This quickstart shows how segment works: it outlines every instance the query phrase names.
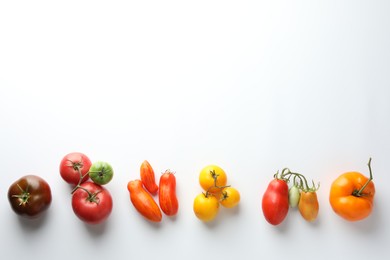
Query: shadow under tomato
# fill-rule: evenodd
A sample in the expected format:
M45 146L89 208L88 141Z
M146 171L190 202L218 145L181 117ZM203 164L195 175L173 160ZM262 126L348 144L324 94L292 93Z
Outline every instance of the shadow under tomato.
M107 229L108 224L109 226L108 220L107 220L102 223L97 224L93 224L83 223L85 227L91 236L96 237L102 236L105 232Z
M177 219L177 214L173 216L169 216L165 215L163 217L164 220L164 218L169 220L170 221L175 222Z
M383 218L383 214L381 214L381 210L383 210L379 207L374 207L372 213L366 218L362 220L354 222L347 221L343 219L340 220L343 221L347 223L350 229L353 229L350 231L361 233L366 235L368 234L375 233L382 230L384 225L386 225L386 221Z
M240 205L235 206L237 207L231 208L225 208L221 206L219 210L218 214L215 219L209 222L203 222L204 225L209 229L213 229L217 226L221 224L225 221L234 217L236 217L239 215L240 209L241 208Z
M51 212L44 212L43 214L39 216L34 218L30 218L19 216L18 217L19 222L22 228L25 232L35 232L40 229L47 223L50 213Z

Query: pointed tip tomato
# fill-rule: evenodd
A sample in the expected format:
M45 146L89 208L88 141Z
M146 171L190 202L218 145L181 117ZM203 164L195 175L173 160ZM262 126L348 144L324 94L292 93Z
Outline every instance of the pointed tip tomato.
M141 164L140 171L140 177L143 184L146 189L147 190L152 194L154 195L157 194L158 189L158 185L156 183L155 178L155 174L153 169L149 162L146 160Z
M162 214L160 209L157 204L152 197L144 188L141 180L135 180L128 182L127 188L130 194L130 199L133 205L138 212L144 217L150 221L155 222L160 222L162 219Z

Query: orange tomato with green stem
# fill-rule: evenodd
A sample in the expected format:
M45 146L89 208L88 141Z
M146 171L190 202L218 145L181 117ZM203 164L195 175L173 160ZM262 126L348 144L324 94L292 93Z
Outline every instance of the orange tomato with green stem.
M372 212L374 204L375 186L372 180L371 157L368 163L370 177L369 178L358 172L347 172L341 175L333 181L330 190L329 201L334 212L347 221L358 221L367 218Z

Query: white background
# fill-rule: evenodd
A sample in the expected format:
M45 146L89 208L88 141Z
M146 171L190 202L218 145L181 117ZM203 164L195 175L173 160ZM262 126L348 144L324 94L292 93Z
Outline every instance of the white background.
M0 1L0 193L0 251L3 259L65 259L86 257L96 259L234 259L253 258L324 259L344 257L351 259L378 259L390 254L389 233L390 206L388 191L390 180L388 169L390 147L390 1L169 1ZM100 226L88 226L77 219L71 208L70 187L60 179L58 167L63 155L74 151L84 152L94 161L103 160L112 164L116 174L108 187L114 199L114 209L108 221ZM261 197L274 173L285 166L321 183L319 192L320 213L316 223L306 223L295 209L280 226L274 227L266 223L261 210ZM168 168L176 172L180 211L175 219L164 217L161 224L152 224L143 219L131 205L126 187L128 181L139 177L139 166L147 158L158 174ZM328 202L330 183L341 173L353 170L368 174L367 163L371 155L376 191L374 211L368 219L355 223L346 222L334 214ZM236 210L223 209L212 224L201 223L192 212L193 199L201 190L197 179L200 169L211 163L220 165L228 174L228 183L240 190L243 199ZM34 173L46 179L52 187L53 202L45 217L37 221L24 221L12 212L6 197L8 186L18 178L29 173Z

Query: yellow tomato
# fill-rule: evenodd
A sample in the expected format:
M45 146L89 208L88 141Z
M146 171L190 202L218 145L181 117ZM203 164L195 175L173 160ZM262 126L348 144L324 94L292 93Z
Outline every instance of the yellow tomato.
M232 187L227 187L222 190L221 201L220 200L221 205L227 208L232 208L238 205L238 204L240 200L240 194L237 189L236 189Z
M214 196L210 194L207 195L203 193L202 193L198 195L197 195L194 201L193 208L195 214L197 218L205 222L208 222L214 220L218 213L219 209L219 203L218 199Z
M225 186L227 182L227 178L226 174L223 169L218 166L214 165L208 165L201 170L199 177L199 182L201 186L205 191L213 194L217 194L221 192L221 188L217 188L220 187Z

